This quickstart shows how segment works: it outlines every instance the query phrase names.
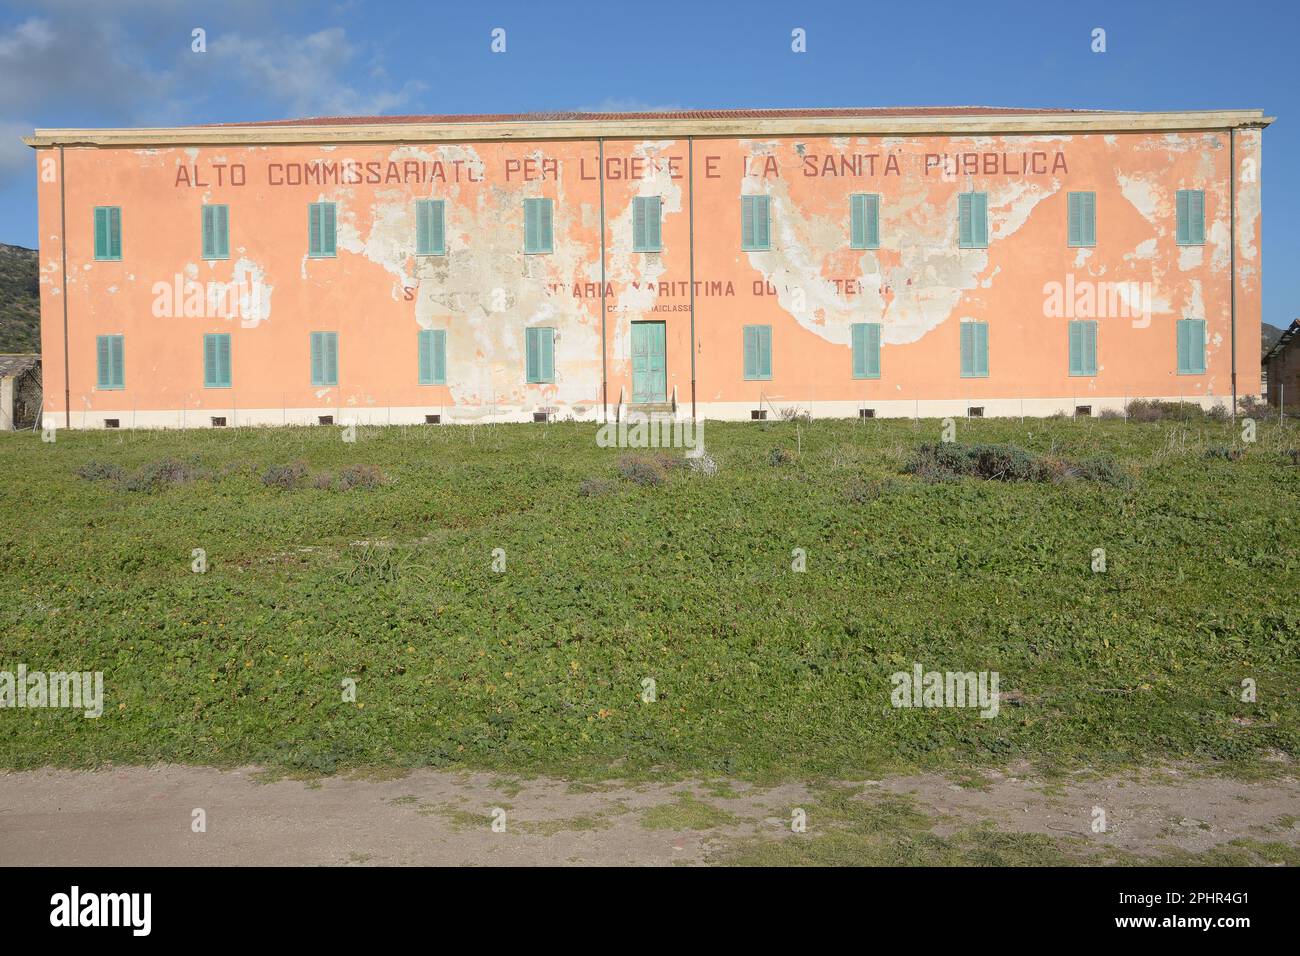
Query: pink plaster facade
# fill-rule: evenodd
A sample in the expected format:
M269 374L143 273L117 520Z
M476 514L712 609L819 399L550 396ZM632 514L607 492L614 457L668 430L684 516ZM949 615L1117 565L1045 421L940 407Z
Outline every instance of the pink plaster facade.
M365 423L531 420L535 413L600 421L632 413L632 322L665 322L665 402L679 417L746 418L757 408L851 417L866 407L878 415L1027 414L1119 407L1133 397L1228 403L1232 394L1233 272L1238 395L1259 393L1261 122L1220 129L1051 132L622 137L595 125L589 138L404 143L396 126L392 142L233 143L147 146L36 144L46 419L61 425L100 427L111 417L123 427L199 427L221 416L230 424L314 423L323 415ZM447 254L416 256L415 200L445 199ZM958 195L973 190L987 195L988 247L958 248ZM634 196L661 197L662 252L632 251L632 205ZM554 383L525 381L525 328L555 328ZM1206 321L1205 372L1178 374L1174 327L1182 317ZM854 378L850 326L861 321L881 324L880 377ZM554 200L553 252L524 253L524 199ZM446 385L420 385L417 376L417 332L446 330ZM879 249L850 248L850 195L879 195ZM214 261L201 255L200 216L205 202L229 206L229 258ZM770 250L742 250L741 196L770 196ZM1067 243L1067 192L1096 195L1096 245L1080 249ZM337 203L337 252L327 259L308 256L308 205ZM1069 318L1097 320L1097 373L1069 374ZM338 332L338 386L312 386L308 338L313 331ZM93 210L99 205L122 209L122 255L116 262L94 259ZM1175 198L1179 189L1204 191L1204 244L1177 244ZM231 387L204 388L203 336L217 331L231 334ZM960 325L970 320L988 322L988 376L961 376ZM771 326L771 379L745 379L741 339L745 325ZM124 388L97 387L96 339L103 334L124 336ZM211 290L243 282L244 308L222 308Z

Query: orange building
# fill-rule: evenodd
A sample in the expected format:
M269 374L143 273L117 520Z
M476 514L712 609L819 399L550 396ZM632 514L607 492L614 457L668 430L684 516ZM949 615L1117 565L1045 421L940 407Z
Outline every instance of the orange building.
M37 151L45 421L72 427L192 427L218 424L476 422L566 418L610 421L643 410L728 420L796 410L818 416L1034 415L1115 408L1136 397L1224 404L1259 391L1261 134L1272 119L1257 111L1143 113L935 108L352 118L156 129L39 130L25 141Z

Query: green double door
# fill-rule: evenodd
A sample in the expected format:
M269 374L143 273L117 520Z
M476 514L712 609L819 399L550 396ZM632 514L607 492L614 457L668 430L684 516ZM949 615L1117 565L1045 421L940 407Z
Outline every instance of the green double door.
M632 322L632 403L637 404L666 402L666 327L664 322Z

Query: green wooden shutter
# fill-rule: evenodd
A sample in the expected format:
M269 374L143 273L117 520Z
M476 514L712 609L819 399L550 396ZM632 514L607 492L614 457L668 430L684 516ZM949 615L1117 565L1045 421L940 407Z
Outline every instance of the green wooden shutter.
M851 326L853 357L853 377L860 379L880 378L880 359L881 325L877 323L856 323Z
M121 212L120 207L109 207L109 258L116 260L121 258L122 253L121 218Z
M1091 376L1097 374L1096 352L1097 322L1093 320L1074 320L1069 323L1068 330L1069 360L1069 374L1073 376Z
M1176 242L1180 245L1200 245L1204 243L1205 235L1204 210L1204 192L1200 190L1179 190L1176 194Z
M554 371L553 350L554 328L528 328L526 332L526 381L533 384L550 383L554 381Z
M331 202L323 204L322 227L322 254L331 257L336 255L336 205Z
M216 246L215 253L218 258L225 259L229 257L229 238L228 205L222 204L215 207L215 226Z
M311 382L314 386L323 384L324 376L324 361L322 333L314 332L310 334L310 344Z
M758 251L770 249L770 215L769 196L743 196L742 201L742 249Z
M321 234L322 220L322 210L320 205L314 203L309 205L309 256L322 256L322 238Z
M866 249L866 194L851 194L850 199L850 248L855 249Z
M419 373L419 384L425 385L444 384L446 380L445 363L445 330L420 330L418 337Z
M228 207L223 204L218 205L203 205L202 210L202 257L206 259L224 259L229 257L228 228Z
M1073 192L1068 194L1068 247L1091 247L1096 245L1095 230L1095 192Z
M553 230L552 201L548 199L525 199L525 253L539 254L553 252Z
M94 258L98 260L108 258L108 211L106 207L95 207L94 212Z
M634 197L633 214L633 231L634 251L643 252L661 252L661 199L656 195L646 197Z
M417 226L416 255L445 255L445 205L443 200L417 200L416 205L416 220Z
M214 232L215 225L212 206L204 205L201 209L201 254L203 258L214 258L216 243Z
M231 387L231 352L230 335L224 332L204 335L204 387Z
M124 337L120 335L97 336L97 384L99 388L114 389L124 389Z
M961 377L986 377L988 373L988 325L984 322L961 322L960 343Z
M763 325L752 325L743 327L743 356L744 378L748 380L766 380L771 378L772 363L771 346L771 326Z
M1177 322L1177 370L1179 374L1202 374L1205 370L1205 338L1206 322L1201 319L1182 319Z
M311 364L312 384L316 386L333 386L338 384L338 340L336 332L313 332L310 337L311 347Z
M334 257L336 253L336 204L331 202L311 203L309 209L309 255L315 257Z
M94 207L94 258L98 260L117 260L121 258L121 207Z
M874 194L853 194L850 198L850 229L851 249L870 249L879 248L879 196Z
M958 200L959 238L959 248L985 248L988 244L987 211L987 194L982 192L959 193Z

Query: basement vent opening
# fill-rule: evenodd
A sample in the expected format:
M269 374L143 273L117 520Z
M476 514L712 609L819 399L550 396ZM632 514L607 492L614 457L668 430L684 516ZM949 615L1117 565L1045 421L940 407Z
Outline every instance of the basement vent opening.
M860 408L858 411L858 416L863 419L870 419L875 417L875 410L872 408Z
M1074 411L1075 417L1092 417L1092 407L1089 405L1077 405Z
M323 425L332 425L334 422L334 416L330 415L323 415L318 417L318 424Z
M967 410L967 418L984 418L984 406L970 406Z
M761 421L767 419L767 413L765 409L755 409L751 411L751 420Z
M104 428L120 428L120 420L116 418L106 418L104 421Z
M425 414L424 418L425 424L440 424L441 417L440 414Z
M222 416L214 416L210 418L212 427L225 427L227 423L226 417Z
M550 419L550 413L542 411L542 412L533 412L533 423L547 423Z

